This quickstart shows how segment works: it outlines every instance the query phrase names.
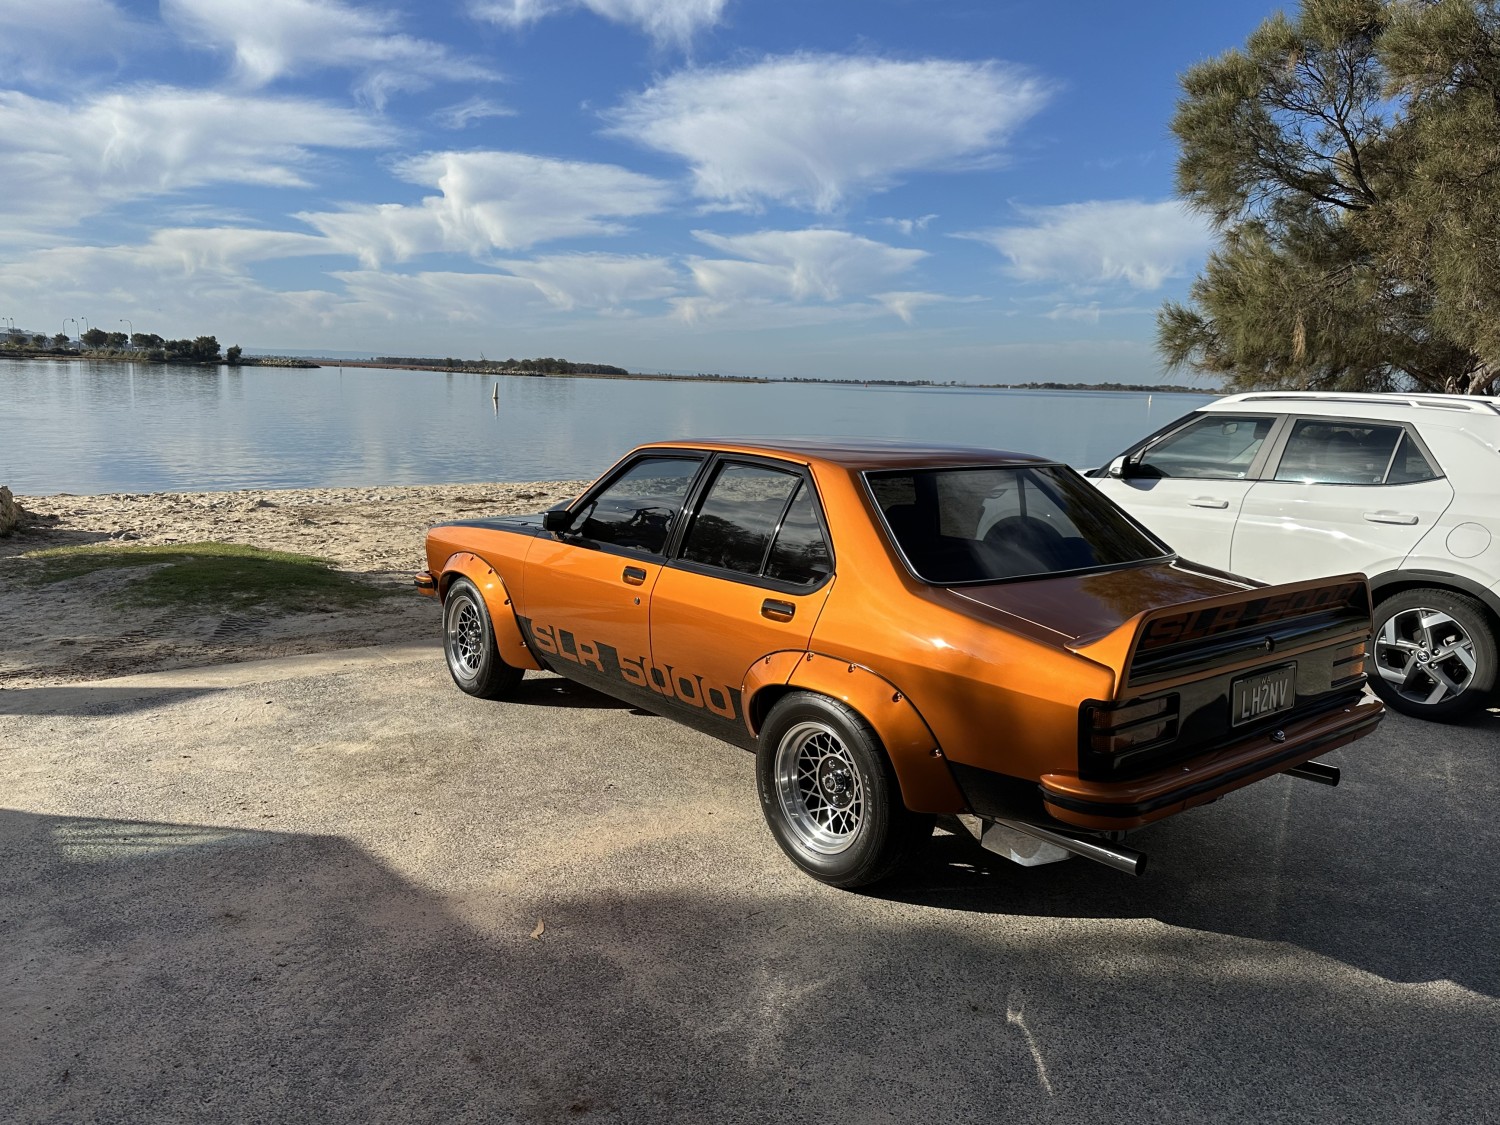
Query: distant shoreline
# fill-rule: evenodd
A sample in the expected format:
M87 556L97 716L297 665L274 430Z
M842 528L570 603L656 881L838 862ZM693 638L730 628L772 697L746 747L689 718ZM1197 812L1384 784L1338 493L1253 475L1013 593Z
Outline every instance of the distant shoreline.
M941 382L929 379L868 379L792 376L781 377L702 374L592 373L588 372L540 373L492 367L454 367L439 365L400 364L322 357L244 356L238 366L217 362L165 362L129 359L124 357L33 353L8 355L0 354L0 358L123 364L146 364L177 367L210 367L229 366L289 369L348 368L420 371L438 373L538 379L599 379L621 381L726 383L730 384L805 384L871 387L904 387L963 390L1014 390L1106 393L1221 394L1221 389L1170 384L1062 383L1056 381L1019 383L975 383Z

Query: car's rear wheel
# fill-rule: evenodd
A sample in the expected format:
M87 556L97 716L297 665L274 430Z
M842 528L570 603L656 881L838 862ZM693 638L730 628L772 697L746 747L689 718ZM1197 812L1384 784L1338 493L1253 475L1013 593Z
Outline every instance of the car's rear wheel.
M773 708L761 731L757 756L758 789L767 823L781 848L802 871L829 885L850 888L873 884L915 858L932 833L933 817L910 812L902 801L896 776L874 730L859 714L836 700L800 691L786 696Z
M524 676L523 670L506 664L499 655L490 618L482 596L472 582L462 577L454 579L443 606L443 626L445 658L452 678L460 689L473 696L489 699L500 699L512 693Z
M1442 721L1460 718L1489 702L1496 680L1497 657L1495 633L1481 603L1465 595L1435 588L1416 588L1396 594L1377 605L1374 616L1372 687L1391 708L1412 716Z

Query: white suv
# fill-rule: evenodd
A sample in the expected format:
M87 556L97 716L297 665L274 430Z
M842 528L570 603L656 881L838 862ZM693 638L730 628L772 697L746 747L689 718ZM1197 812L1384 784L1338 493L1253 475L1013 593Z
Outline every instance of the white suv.
M1428 395L1261 392L1224 397L1173 422L1089 475L1096 485L1186 558L1270 583L1362 570L1370 579L1376 605L1372 684L1391 708L1433 720L1455 718L1489 702L1497 680L1497 639L1500 635L1500 398Z

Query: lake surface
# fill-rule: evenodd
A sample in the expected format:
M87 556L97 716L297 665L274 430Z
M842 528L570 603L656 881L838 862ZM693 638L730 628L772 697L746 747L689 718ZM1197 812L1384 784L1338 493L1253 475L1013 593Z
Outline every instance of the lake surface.
M369 369L184 368L166 366L0 360L0 482L25 495L593 478L639 441L698 436L868 436L990 446L1048 455L1079 467L1096 465L1147 433L1215 397L1211 395L1012 391L958 387L931 388L792 383L670 382L553 377L537 378Z

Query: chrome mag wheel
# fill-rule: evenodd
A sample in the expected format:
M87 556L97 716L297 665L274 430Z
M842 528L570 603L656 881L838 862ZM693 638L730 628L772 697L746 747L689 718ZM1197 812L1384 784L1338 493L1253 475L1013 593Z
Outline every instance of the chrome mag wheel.
M454 596L448 615L448 655L455 672L466 678L473 678L480 672L485 652L485 625L480 607L466 592Z
M1430 706L1456 699L1471 687L1478 665L1474 639L1454 617L1442 610L1426 607L1414 607L1397 612L1385 620L1374 640L1374 659L1377 673L1397 695L1415 704Z
M789 728L778 743L774 763L775 794L786 826L801 846L822 855L837 855L848 849L865 821L867 798L851 752L831 727L818 722L801 722Z

